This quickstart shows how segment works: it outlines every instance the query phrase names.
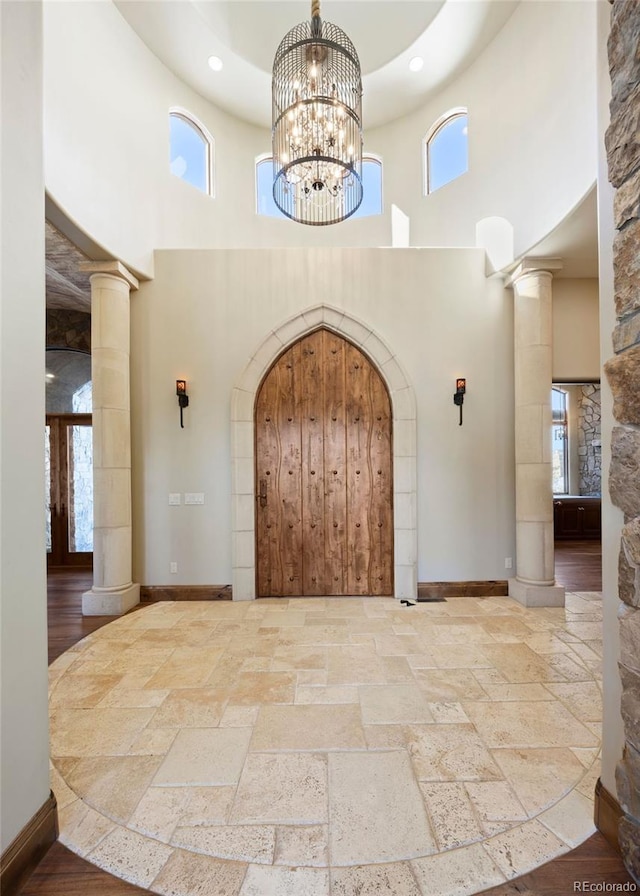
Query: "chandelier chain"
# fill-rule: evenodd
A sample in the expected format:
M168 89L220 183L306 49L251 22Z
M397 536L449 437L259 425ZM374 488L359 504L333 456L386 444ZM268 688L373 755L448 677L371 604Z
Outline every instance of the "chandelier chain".
M320 17L320 0L312 0L311 7L311 18Z

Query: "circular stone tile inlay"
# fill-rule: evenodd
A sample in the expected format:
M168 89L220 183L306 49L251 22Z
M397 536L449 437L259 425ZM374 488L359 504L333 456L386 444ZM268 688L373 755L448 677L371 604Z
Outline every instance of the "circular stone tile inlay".
M597 777L601 712L599 679L600 594L568 594L566 609L525 609L509 598L458 598L404 608L391 598L319 598L224 602L164 602L145 607L116 620L79 642L51 665L52 785L58 802L62 843L114 875L161 894L352 896L369 890L390 896L435 896L478 892L527 871L577 845L592 833L592 794Z

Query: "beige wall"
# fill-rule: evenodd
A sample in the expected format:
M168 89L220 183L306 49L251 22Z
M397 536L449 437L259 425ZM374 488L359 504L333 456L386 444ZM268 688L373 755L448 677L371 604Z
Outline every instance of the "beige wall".
M598 287L598 281L594 279L565 279L560 277L553 280L553 379L557 382L600 380L600 329Z
M186 583L223 584L231 581L231 491L230 400L232 388L265 336L291 316L319 303L344 308L380 336L405 370L417 398L418 580L505 579L505 557L514 558L513 378L512 296L498 280L486 280L481 250L351 249L271 250L164 251L156 253L154 281L144 284L132 299L132 394L134 525L134 579L144 584ZM189 381L190 405L185 412L185 429L180 429L174 382L181 376ZM169 492L205 492L205 506L168 506ZM456 376L468 377L462 428L453 398ZM178 562L178 576L169 575L170 561Z

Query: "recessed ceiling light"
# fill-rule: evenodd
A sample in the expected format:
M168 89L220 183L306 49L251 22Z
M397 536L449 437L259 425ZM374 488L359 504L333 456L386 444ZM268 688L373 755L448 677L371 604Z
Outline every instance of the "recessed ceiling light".
M45 375L46 379L51 380L55 378L55 374L48 372L47 371Z
M223 61L217 56L213 55L208 58L208 63L211 69L217 72L223 69Z
M417 56L412 58L409 62L409 67L410 71L415 72L419 72L423 68L424 62L423 57Z

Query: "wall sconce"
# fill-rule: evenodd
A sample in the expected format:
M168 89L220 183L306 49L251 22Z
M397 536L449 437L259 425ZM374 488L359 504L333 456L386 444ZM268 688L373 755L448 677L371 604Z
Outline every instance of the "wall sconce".
M183 419L183 409L189 406L189 398L187 394L187 384L185 380L176 380L176 392L180 409L180 424L181 428L184 428Z
M459 425L461 426L463 422L463 412L462 408L464 400L464 395L466 391L466 378L456 378L456 391L453 396L454 404L460 408L460 414Z

